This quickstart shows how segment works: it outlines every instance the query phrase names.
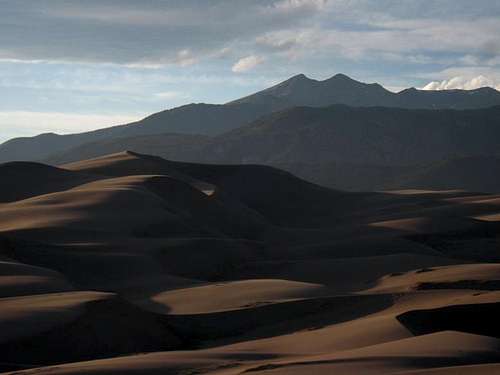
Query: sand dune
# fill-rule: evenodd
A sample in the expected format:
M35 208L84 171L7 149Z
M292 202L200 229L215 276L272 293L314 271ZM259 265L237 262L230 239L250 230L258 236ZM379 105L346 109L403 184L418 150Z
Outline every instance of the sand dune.
M437 191L406 190L374 193L346 193L320 187L273 168L248 165L206 165L174 162L128 151L54 168L37 164L15 163L0 166L0 178L9 177L0 191L0 371L43 374L332 374L471 374L496 373L500 359L500 334L496 323L500 298L498 215L500 201L497 195L471 193L459 190ZM30 174L37 175L38 184L30 183Z
M214 234L224 231L238 230L238 224L246 219L242 226L250 233L255 231L254 227L262 226L255 216L239 215L216 200L211 200L203 193L178 180L165 176L132 176L119 178L107 179L82 185L67 191L43 195L1 206L0 231L9 232L32 229L45 229L66 227L69 231L76 227L79 233L86 231L156 236L168 236Z
M500 311L500 305L497 294L493 303L486 303L479 300L471 300L469 304L459 304L431 309L409 311L398 316L398 320L414 334L424 334L448 330L460 330L466 332L491 336L500 337L500 331L496 323L497 318Z
M297 178L290 174L274 168L254 165L208 165L167 161L161 158L130 152L126 152L61 166L66 169L93 174L104 174L114 176L126 176L147 173L154 174L169 175L197 186L201 186L201 190L215 186L236 198L246 206L258 212L275 224L299 226L316 226L326 221L334 220L340 212L355 204L354 195L334 191L320 187ZM291 215L297 210L303 211L304 216ZM336 208L335 212L328 208L333 204Z
M327 285L339 293L351 292L366 289L375 283L378 278L388 274L406 271L424 267L453 264L454 260L448 258L413 254L395 254L382 256L306 260L257 262L246 266L236 271L233 277L248 277L252 275L264 278L273 276L283 279Z
M68 292L66 293L42 294L41 295L5 298L0 299L2 342L6 342L9 340L27 337L61 325L77 318L83 311L83 305L88 302L106 298L106 294L93 292Z
M500 373L500 365L496 364L484 364L480 365L473 365L463 366L449 367L436 369L409 371L400 374L411 375L419 375L417 374L426 375L473 375L486 375Z
M459 365L469 365L486 364L490 368L497 368L489 363L498 360L499 340L492 338L449 331L436 334L404 339L351 351L338 352L334 356L326 355L280 360L272 357L268 358L262 353L233 353L229 355L214 351L200 352L198 356L189 357L188 353L180 352L169 354L157 354L72 364L37 370L36 374L82 374L86 373L103 374L134 373L134 374L187 373L194 371L199 373L220 374L304 374L308 373L323 374L351 374L355 373L370 374L396 374L410 372L419 366L428 369L444 367L448 372L450 367L442 364ZM247 363L241 363L245 358Z
M0 344L3 355L9 362L41 365L70 360L75 361L93 358L113 356L146 351L166 350L179 346L181 342L172 332L165 317L144 311L124 301L112 294L76 292L67 294L46 295L14 300L2 299L2 326L11 325L2 331L7 333Z
M32 266L20 263L0 261L0 298L44 293L68 291L73 289L70 283L60 274L52 270Z
M320 285L287 281L283 280L247 280L224 283L219 283L185 289L179 289L159 294L154 296L152 300L166 304L169 308L169 312L173 314L195 314L247 308L252 307L290 300L328 294L327 289Z
M0 174L2 177L2 183L0 186L0 203L12 202L43 194L66 190L93 180L99 178L82 173L76 173L68 170L31 162L9 162L11 163L0 164Z
M439 289L462 289L483 290L487 288L493 288L494 283L500 281L500 265L496 264L467 264L442 267L436 267L417 270L405 273L399 273L388 275L382 278L371 291L395 292L412 290Z
M320 374L334 373L345 374L360 372L366 374L379 374L396 373L416 367L415 362L420 363L424 367L441 367L442 363L454 362L458 365L482 363L488 363L492 361L498 361L499 355L498 351L500 340L487 337L471 335L454 332L443 332L437 334L405 339L356 350L338 353L334 356L325 355L307 359L309 360L265 365L247 370L247 373L276 374L302 374L309 372Z
M192 177L178 171L165 160L153 156L143 155L129 151L125 151L101 157L63 165L61 168L72 171L82 172L90 174L101 175L112 177L121 177L133 175L142 175L146 174L157 175L165 175L173 177L179 180L194 184L198 183L203 184L203 181L198 181Z

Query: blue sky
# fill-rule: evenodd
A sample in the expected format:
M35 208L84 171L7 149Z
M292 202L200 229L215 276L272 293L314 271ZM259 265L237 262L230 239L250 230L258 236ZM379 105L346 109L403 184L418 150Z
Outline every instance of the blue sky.
M299 73L321 80L340 72L366 82L377 82L394 91L411 86L430 89L492 87L500 87L500 2L495 0L223 0L176 1L140 0L0 0L0 140L52 131L62 133L77 132L132 121L153 112L192 102L222 103L259 90Z

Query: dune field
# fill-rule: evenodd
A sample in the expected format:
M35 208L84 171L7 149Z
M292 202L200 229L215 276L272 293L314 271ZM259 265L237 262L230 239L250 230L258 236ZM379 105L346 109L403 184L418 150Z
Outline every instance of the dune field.
M499 259L500 195L454 190L399 190L368 193L343 192L314 185L275 168L251 165L207 165L176 162L133 152L119 153L54 167L29 161L1 164L0 209L0 370L4 373L29 374L482 374L500 373L500 270Z

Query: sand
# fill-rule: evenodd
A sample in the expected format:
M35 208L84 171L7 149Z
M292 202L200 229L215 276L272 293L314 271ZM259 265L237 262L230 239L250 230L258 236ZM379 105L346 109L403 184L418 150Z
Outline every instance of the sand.
M455 190L440 191L414 190L368 193L348 193L322 188L275 169L256 166L217 166L174 162L129 151L57 167L31 163L0 164L0 177L9 180L0 190L0 371L33 374L447 374L500 374L500 331L496 322L500 307L500 265L498 228L499 196ZM37 174L38 184L31 183L30 174Z

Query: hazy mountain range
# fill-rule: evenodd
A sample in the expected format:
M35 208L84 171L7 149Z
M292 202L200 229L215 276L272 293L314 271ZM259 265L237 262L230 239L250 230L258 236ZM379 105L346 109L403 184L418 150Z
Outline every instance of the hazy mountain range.
M229 163L253 163L279 166L310 180L333 187L354 190L371 190L404 186L407 181L421 181L422 186L432 187L435 179L428 171L450 165L451 171L445 170L446 175L462 169L456 166L462 160L469 160L462 168L477 171L470 161L488 157L489 163L500 155L497 143L500 135L500 92L490 88L471 90L426 91L412 88L396 93L390 92L378 84L366 84L339 74L323 81L312 80L301 74L270 88L223 105L205 104L191 104L153 114L138 122L85 133L67 135L43 134L35 137L14 139L0 145L0 161L23 160L48 162L55 165L127 150L147 153L181 161ZM480 182L488 179L491 170L482 168L483 178L476 179L479 190L492 191L497 189L496 184ZM454 174L448 187L456 187L455 182L461 179Z

